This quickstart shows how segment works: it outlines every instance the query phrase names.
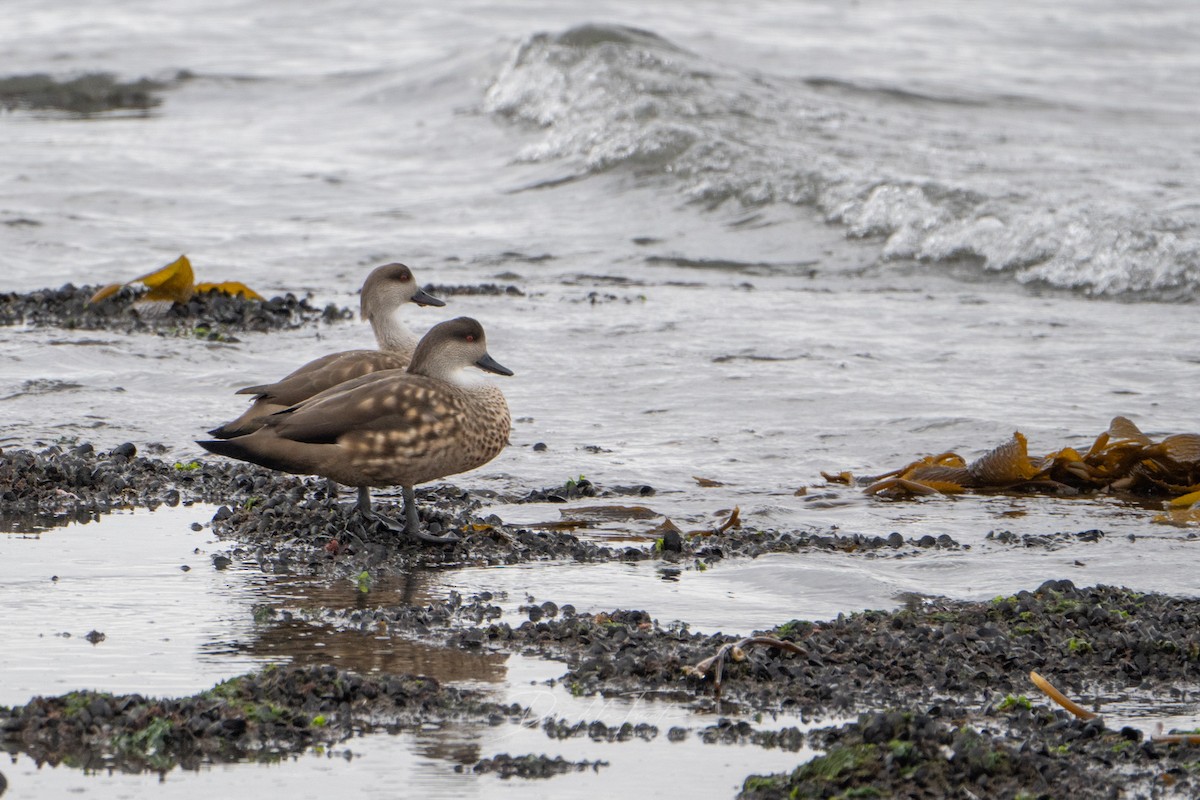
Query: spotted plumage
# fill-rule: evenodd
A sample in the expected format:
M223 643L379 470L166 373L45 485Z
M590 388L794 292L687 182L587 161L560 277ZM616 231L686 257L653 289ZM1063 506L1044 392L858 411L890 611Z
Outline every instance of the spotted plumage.
M470 378L464 371L473 366L502 375L513 374L488 356L483 329L474 319L462 317L435 325L417 347L408 370L387 370L353 379L265 419L263 426L253 433L227 440L203 441L198 443L212 452L292 473L320 475L360 489L360 509L370 514L368 487L403 486L406 502L407 532L422 539L442 541L419 532L413 486L476 468L495 458L507 444L512 420L504 396L495 385Z
M267 415L281 411L342 383L378 371L407 368L418 341L416 335L400 321L398 311L409 302L425 306L443 306L444 302L423 291L406 265L394 263L375 268L363 284L360 301L361 317L372 325L379 350L353 350L329 354L305 364L277 382L242 388L237 394L255 395L251 405L239 418L208 432L218 438L229 438L249 433L257 429Z

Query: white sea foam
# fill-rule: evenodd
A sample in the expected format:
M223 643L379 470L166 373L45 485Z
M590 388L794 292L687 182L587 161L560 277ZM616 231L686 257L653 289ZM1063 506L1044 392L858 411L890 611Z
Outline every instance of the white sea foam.
M963 97L930 97L897 87L870 88L826 80L796 81L745 69L686 51L649 32L614 26L589 25L525 38L487 91L485 107L498 116L534 128L515 157L522 162L565 161L586 175L625 170L640 183L672 187L682 198L705 208L783 204L810 206L854 237L878 237L883 258L936 262L970 259L985 270L1011 273L1019 280L1103 294L1191 295L1200 284L1200 213L1186 202L1188 185L1163 180L1170 165L1153 162L1167 151L1152 140L1153 122L1138 126L1100 106L1067 113L1054 103L970 91ZM1130 152L1149 160L1141 172L1127 168Z

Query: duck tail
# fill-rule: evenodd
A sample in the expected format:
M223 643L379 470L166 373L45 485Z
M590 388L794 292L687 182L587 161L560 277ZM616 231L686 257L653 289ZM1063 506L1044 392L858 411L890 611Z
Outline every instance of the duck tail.
M198 440L196 443L211 453L259 465L267 468L289 473L306 472L303 468L299 469L295 461L273 452L274 448L270 447L270 440L258 441L252 436L238 436L230 439Z

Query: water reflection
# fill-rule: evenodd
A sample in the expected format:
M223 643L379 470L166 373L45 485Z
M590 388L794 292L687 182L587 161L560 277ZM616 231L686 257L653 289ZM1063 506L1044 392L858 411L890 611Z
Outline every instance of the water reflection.
M39 533L72 525L94 523L111 514L130 513L137 511L154 511L160 508L175 508L181 505L180 493L172 490L163 498L148 496L142 498L137 506L119 499L115 502L108 500L92 500L89 508L82 505L80 499L67 490L57 489L58 498L64 501L60 510L15 511L10 508L0 508L0 533ZM181 504L185 507L198 505L190 501Z
M444 681L467 681L493 684L503 679L503 656L444 652L430 645L378 637L375 632L337 631L332 626L301 622L320 609L342 610L428 604L445 595L436 574L425 570L374 579L368 593L351 580L329 582L305 576L269 575L248 567L214 568L214 558L224 551L204 526L215 509L199 505L112 514L55 529L53 533L13 533L0 536L0 607L22 610L6 618L0 657L0 704L19 704L36 695L55 695L78 689L154 695L187 695L270 662L331 663L357 671L420 672Z
M413 673L431 676L442 682L464 682L498 683L504 680L506 655L458 650L358 630L339 630L328 624L316 624L288 618L267 626L257 626L250 639L233 645L237 653L274 662L287 662L306 665L332 664L341 668L363 673L376 672L399 674Z
M248 585L259 593L263 607L278 610L316 608L343 610L392 606L426 604L441 596L443 592L437 583L435 570L415 569L401 574L372 576L369 591L361 591L355 580L334 581L305 575L251 574L247 577Z
M490 753L483 751L490 737L485 730L475 725L465 726L455 724L434 726L428 725L414 733L414 752L427 759L445 762L454 765L471 766Z
M0 512L0 533L40 533L59 527L63 527L74 524L85 524L99 521L101 516L100 512L80 508L76 508L56 513L22 513Z

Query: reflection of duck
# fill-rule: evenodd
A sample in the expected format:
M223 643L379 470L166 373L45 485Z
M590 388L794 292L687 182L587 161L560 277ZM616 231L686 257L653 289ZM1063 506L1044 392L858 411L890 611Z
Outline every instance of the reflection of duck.
M249 409L234 421L209 431L210 435L224 439L251 433L262 425L262 418L301 402L322 391L354 378L384 369L404 369L408 365L419 338L399 320L399 310L409 302L424 306L444 306L445 302L430 295L419 287L410 269L401 263L392 263L377 268L370 273L362 287L360 305L362 318L372 324L379 350L352 350L330 354L307 363L277 382L243 388L236 393L256 395Z
M340 483L359 487L359 510L363 515L428 542L453 542L457 536L437 537L420 531L413 486L479 467L497 456L508 442L511 418L503 393L491 383L473 378L466 370L471 366L502 375L513 375L488 355L483 327L474 319L462 317L435 325L419 342L408 370L388 370L356 378L264 419L262 427L253 433L227 440L200 441L208 451L286 472L321 475ZM371 511L369 487L402 486L407 524L403 527Z

